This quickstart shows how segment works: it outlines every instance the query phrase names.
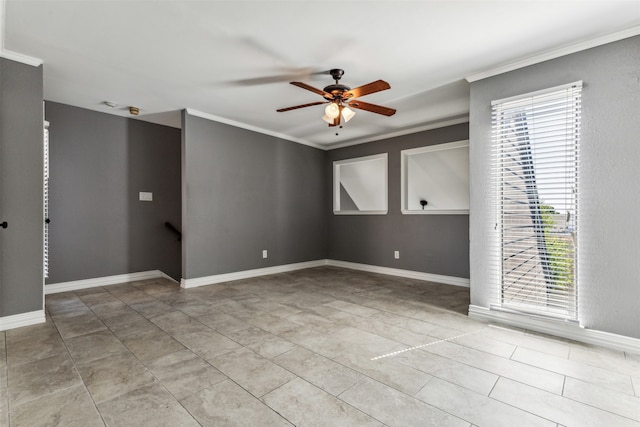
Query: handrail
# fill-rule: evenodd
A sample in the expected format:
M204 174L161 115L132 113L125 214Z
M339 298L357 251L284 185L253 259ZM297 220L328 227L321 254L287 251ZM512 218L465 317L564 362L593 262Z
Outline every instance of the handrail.
M174 226L174 225L169 222L165 222L165 226L172 231L178 236L177 240L180 241L181 241L182 235L181 231Z

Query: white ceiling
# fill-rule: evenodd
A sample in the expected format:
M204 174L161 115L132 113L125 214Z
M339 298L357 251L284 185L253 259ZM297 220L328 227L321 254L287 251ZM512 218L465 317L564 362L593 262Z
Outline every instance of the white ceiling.
M226 122L324 148L339 146L422 129L438 123L464 121L468 113L469 93L465 77L497 68L505 70L617 38L640 34L640 0L564 1L450 1L364 1L360 0L322 1L187 1L5 0L3 52L14 52L43 60L45 99L127 117L126 105L139 106L140 119L180 127L179 110L186 108ZM396 116L386 117L361 110L338 134L321 120L323 106L315 106L278 114L275 109L322 100L318 95L288 84L293 79L320 88L332 83L330 76L312 73L340 67L346 71L341 83L354 87L379 79L389 82L392 89L363 97L364 101L398 109ZM121 106L111 109L103 101L114 101Z

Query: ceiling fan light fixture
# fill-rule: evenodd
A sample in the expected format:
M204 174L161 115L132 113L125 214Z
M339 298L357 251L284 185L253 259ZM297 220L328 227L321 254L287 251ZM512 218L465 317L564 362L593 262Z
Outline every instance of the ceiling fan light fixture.
M335 120L329 117L325 114L324 116L323 114L322 120L329 124L333 124Z
M343 108L342 106L342 116L345 122L345 123L349 121L356 114L354 110L347 108L349 107L344 106Z
M330 102L325 109L325 115L333 121L333 119L337 118L340 114L340 107L334 102Z

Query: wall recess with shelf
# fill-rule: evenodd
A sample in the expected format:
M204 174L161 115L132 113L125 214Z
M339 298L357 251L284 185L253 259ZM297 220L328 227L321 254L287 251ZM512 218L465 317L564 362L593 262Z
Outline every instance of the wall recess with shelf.
M403 214L469 214L469 140L452 142L401 151L401 209Z
M387 199L388 195L387 190L387 153L337 161L333 162L334 182L333 198L334 202L334 215L358 215L375 214L384 215L388 212Z

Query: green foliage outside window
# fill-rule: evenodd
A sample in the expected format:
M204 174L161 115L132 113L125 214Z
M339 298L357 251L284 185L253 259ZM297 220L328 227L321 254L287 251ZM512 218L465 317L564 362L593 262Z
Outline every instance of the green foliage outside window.
M574 243L571 233L565 232L554 232L555 223L554 216L559 214L553 206L545 205L541 205L540 207L544 236L549 263L549 268L551 280L556 288L565 290L574 286Z

